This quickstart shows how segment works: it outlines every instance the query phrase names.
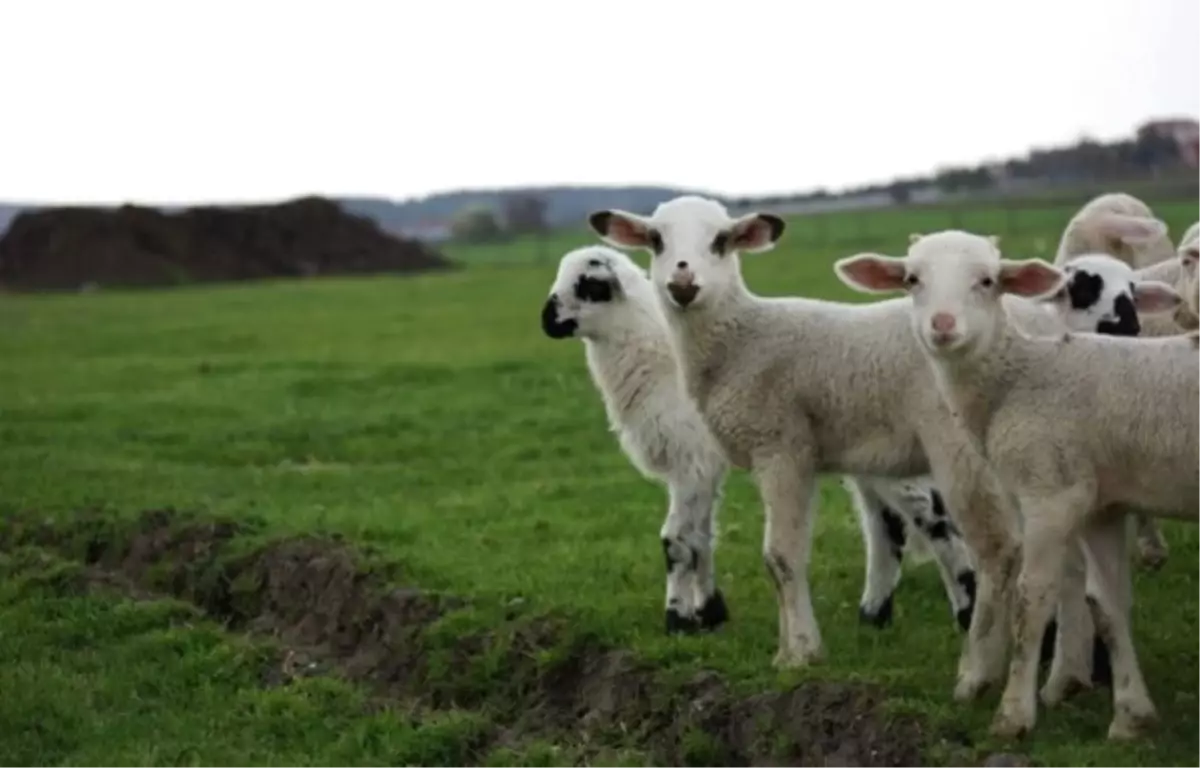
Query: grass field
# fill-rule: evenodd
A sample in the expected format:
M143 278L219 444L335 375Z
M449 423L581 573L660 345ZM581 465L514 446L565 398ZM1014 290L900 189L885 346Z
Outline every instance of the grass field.
M0 537L0 762L4 764L732 764L769 760L968 764L1002 748L1058 765L1195 765L1198 755L1197 528L1167 523L1172 556L1162 572L1138 575L1134 636L1162 722L1152 737L1131 746L1104 742L1111 707L1107 689L1084 694L1042 715L1034 738L1016 745L994 744L985 734L998 694L966 707L950 701L958 639L933 565L909 567L897 595L895 625L880 631L857 623L863 564L858 528L835 480L825 482L810 577L828 660L804 672L776 673L770 666L776 638L774 595L759 559L762 513L746 476L731 477L722 514L717 576L729 602L732 621L712 636L671 638L662 635L661 489L639 477L611 439L576 342L552 342L541 334L537 318L560 252L589 239L581 232L558 236L549 246L554 260L530 264L520 245L451 251L470 268L430 277L320 280L77 296L3 296L0 306L0 488L5 521ZM773 253L744 259L754 291L864 300L838 284L828 265L863 244L898 252L911 231L946 226L917 214L884 218L817 248L787 240ZM1004 237L1009 252L1049 255L1070 209ZM1198 216L1193 202L1155 205L1176 236ZM963 223L978 230L1006 231L999 215Z

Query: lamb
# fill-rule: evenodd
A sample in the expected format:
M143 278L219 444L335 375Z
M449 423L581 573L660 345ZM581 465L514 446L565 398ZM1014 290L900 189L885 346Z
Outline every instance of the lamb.
M1134 196L1119 192L1102 194L1086 203L1070 220L1061 237L1054 264L1060 265L1070 258L1087 253L1107 253L1138 269L1172 258L1175 254L1167 234L1167 226L1154 216L1150 208L1143 202Z
M1174 250L1167 235L1167 227L1143 201L1131 195L1117 192L1099 195L1088 202L1072 217L1063 233L1054 264L1060 267L1076 256L1091 253L1106 253L1135 269L1173 261ZM1139 558L1142 565L1153 570L1165 563L1169 553L1168 546L1153 519L1137 513L1134 517L1137 534ZM1148 318L1145 336L1171 335L1181 331L1177 323L1167 316ZM1175 284L1176 275L1163 275L1160 271L1147 274L1147 278ZM1110 329L1119 333L1120 328Z
M908 291L912 299L911 330L942 394L971 443L1016 496L1024 522L1012 634L1015 645L1006 688L991 728L995 735L1011 738L1031 730L1036 720L1037 655L1042 632L1059 595L1061 564L1073 537L1082 534L1089 570L1099 586L1092 612L1096 627L1112 651L1114 715L1107 734L1113 739L1134 738L1156 715L1138 665L1129 629L1130 579L1122 506L1134 507L1161 516L1196 521L1200 497L1200 371L1197 333L1150 339L1068 333L1054 339L1027 336L1011 324L1000 300L1005 295L1040 297L1054 294L1064 285L1064 272L1039 260L1013 261L1002 259L995 239L953 230L916 238L903 259L866 253L838 261L834 269L844 282L864 292ZM976 551L982 574L994 552Z
M822 654L820 631L813 613L807 575L811 538L811 510L818 472L902 478L932 475L952 517L975 553L984 548L990 569L978 569L976 602L960 661L956 696L969 698L1002 672L1007 641L1003 602L996 598L1012 577L992 565L1016 562L1015 513L991 471L955 427L905 324L910 302L902 299L865 306L800 298L764 298L750 293L741 277L738 254L770 250L784 233L784 221L770 214L752 213L733 219L717 201L688 195L661 203L650 217L612 209L591 213L588 223L607 244L623 249L644 249L653 253L650 272L655 295L664 312L686 391L732 465L752 471L766 510L763 557L775 587L779 609L777 667L804 666Z
M1138 270L1137 277L1168 282L1185 299L1173 316L1153 321L1147 324L1143 334L1152 336L1171 335L1200 328L1200 283L1196 281L1197 263L1200 258L1200 221L1192 225L1182 236L1175 256Z
M645 272L623 253L601 246L588 246L565 253L542 313L542 329L551 339L582 338L590 374L603 399L611 425L631 463L648 478L667 484L671 503L661 533L667 568L665 623L668 634L713 629L727 620L729 610L714 577L715 516L727 467L725 459L681 385L665 322ZM866 585L859 611L864 621L880 627L891 621L893 594L899 579L901 556L907 541L906 528L915 528L937 560L954 615L966 629L973 603L975 578L969 550L947 517L939 494L925 483L865 477L843 479L854 500L868 553Z

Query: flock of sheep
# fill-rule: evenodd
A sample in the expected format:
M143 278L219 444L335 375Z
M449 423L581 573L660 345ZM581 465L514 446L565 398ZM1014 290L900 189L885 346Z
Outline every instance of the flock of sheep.
M954 698L969 701L1007 672L1007 684L991 728L996 736L1018 736L1035 726L1039 660L1052 656L1041 700L1052 706L1100 677L1099 665L1111 665L1114 711L1109 738L1134 738L1155 719L1155 709L1139 668L1130 632L1131 588L1127 519L1136 519L1138 552L1144 565L1156 568L1168 554L1154 517L1198 520L1200 488L1199 221L1173 246L1164 225L1139 199L1117 192L1091 200L1067 224L1054 262L1004 259L998 239L956 230L911 236L905 257L862 254L837 261L833 270L846 285L867 293L903 292L907 295L865 304L756 296L744 283L738 255L771 250L785 232L781 218L760 212L734 218L716 201L688 195L662 203L649 217L618 210L597 211L588 222L607 245L651 252L649 274L611 246L587 246L564 255L541 317L549 337L583 339L588 367L622 448L640 472L667 485L670 503L661 534L666 561L666 630L684 632L717 627L729 614L714 574L715 513L730 466L751 471L765 509L763 557L779 601L777 666L802 666L823 652L807 577L818 474L841 473L858 515L866 548L866 579L859 609L863 620L880 625L890 622L902 555L914 535L940 568L953 615L966 630Z

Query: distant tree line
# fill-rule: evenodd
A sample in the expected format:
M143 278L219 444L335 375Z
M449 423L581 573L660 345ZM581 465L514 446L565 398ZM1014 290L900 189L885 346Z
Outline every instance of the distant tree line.
M487 205L477 205L467 206L460 210L451 221L451 237L459 242L494 243L531 233L544 232L547 228L545 199L538 195L525 192L502 195L499 210Z
M730 201L734 206L808 202L837 197L888 194L898 205L910 202L916 190L933 188L944 194L981 193L1012 185L1089 183L1159 176L1165 173L1181 172L1188 168L1176 140L1148 124L1139 129L1131 139L1105 143L1085 138L1072 145L1046 149L1034 149L1025 156L1005 161L968 166L947 167L927 176L906 178L848 189L835 195L824 188L801 194L759 198L740 198Z

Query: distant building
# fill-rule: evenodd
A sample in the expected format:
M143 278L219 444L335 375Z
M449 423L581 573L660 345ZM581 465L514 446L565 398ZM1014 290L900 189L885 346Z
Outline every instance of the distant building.
M1180 157L1187 166L1194 168L1200 167L1200 123L1196 119L1186 118L1170 118L1150 121L1142 125L1138 130L1138 135L1149 134L1174 140L1177 145Z

